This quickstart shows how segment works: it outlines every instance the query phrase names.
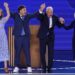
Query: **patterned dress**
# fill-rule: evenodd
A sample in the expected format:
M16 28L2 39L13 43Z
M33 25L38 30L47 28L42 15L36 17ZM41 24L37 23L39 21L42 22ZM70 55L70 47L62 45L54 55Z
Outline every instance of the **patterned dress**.
M0 62L7 61L9 60L9 56L8 47L8 42L6 34L4 27L5 27L5 23L9 20L5 18L5 17L1 19L0 20Z

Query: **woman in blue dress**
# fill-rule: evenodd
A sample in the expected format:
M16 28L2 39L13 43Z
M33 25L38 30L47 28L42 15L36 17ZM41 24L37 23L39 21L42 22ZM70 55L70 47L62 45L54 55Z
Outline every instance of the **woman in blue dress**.
M4 71L7 72L8 72L7 60L8 62L9 60L9 55L8 46L8 42L5 30L5 25L8 20L10 16L9 8L7 3L5 1L4 6L5 8L7 13L7 17L6 15L4 18L2 9L0 9L0 62L4 62Z

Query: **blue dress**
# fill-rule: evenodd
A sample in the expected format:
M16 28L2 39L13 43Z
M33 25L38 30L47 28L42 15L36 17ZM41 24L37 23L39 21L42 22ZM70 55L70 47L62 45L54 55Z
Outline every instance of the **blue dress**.
M7 34L6 36L5 27L4 29L6 22L9 20L5 18L7 17L5 17L1 19L0 22L0 62L7 61L9 60L9 56L8 45Z

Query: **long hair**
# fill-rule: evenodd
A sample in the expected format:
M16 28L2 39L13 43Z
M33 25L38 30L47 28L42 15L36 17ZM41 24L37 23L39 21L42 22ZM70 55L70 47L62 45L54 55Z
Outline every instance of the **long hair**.
M2 19L3 15L3 11L4 10L0 9L1 13L0 19Z

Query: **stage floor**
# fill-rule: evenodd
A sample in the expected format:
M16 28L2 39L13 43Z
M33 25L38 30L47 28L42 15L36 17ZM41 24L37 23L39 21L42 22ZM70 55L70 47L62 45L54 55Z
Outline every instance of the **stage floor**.
M52 73L75 73L75 61L72 60L72 51L66 51L68 50L63 51L65 50L61 51L57 50L59 51L55 51L54 55L55 53L54 58L54 65L53 63ZM39 68L33 68L33 73L41 73L41 69ZM20 73L27 73L26 69L20 69ZM3 68L1 65L0 72L0 73L4 73ZM12 71L12 68L9 68L11 74Z

